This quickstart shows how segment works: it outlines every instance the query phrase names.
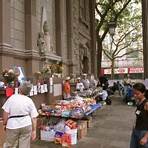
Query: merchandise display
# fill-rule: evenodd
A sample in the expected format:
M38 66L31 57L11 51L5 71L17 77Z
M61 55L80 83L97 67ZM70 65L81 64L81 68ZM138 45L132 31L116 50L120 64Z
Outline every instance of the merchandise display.
M87 135L87 128L91 126L90 125L92 121L91 114L102 107L102 103L96 103L95 99L91 97L80 97L81 96L77 95L75 96L74 96L68 100L60 100L56 101L56 104L52 105L41 104L41 108L38 111L40 115L41 119L43 117L44 121L46 117L46 122L43 122L41 126L40 127L40 139L43 140L53 142L56 144L61 144L63 148L64 147L69 147L72 145L77 144L77 141Z
M91 98L86 98L76 97L75 99L69 100L60 100L54 105L47 105L43 104L41 105L41 109L39 110L39 114L42 116L50 116L65 117L69 118L80 119L84 118L96 110L100 108L101 108L102 104L100 103L96 103L95 99Z

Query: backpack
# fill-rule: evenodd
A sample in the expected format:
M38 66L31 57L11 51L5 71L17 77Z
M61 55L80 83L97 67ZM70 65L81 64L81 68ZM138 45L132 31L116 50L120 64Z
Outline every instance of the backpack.
M107 97L106 101L105 99L107 105L111 105L112 104L112 100L111 99Z

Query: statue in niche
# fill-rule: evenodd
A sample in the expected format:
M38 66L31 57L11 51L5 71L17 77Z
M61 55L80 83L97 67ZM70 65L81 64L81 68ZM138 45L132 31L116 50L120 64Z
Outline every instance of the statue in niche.
M50 53L51 51L50 38L48 26L47 21L45 21L43 27L43 32L41 32L38 34L37 45L39 49L40 55L45 55L46 53Z
M48 25L46 20L43 25L44 38L46 47L47 48L47 52L51 52L51 47L50 38Z
M41 55L45 55L46 51L46 46L44 37L44 33L40 32L39 34L38 32L37 46L39 49L39 54Z

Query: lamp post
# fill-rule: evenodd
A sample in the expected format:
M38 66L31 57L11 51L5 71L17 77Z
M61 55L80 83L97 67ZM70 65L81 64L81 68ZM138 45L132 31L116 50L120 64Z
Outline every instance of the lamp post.
M111 37L111 41L110 52L112 51L113 39L113 37L115 34L116 22L115 21L111 21L108 23L109 33ZM114 77L114 63L115 65L114 61L115 62L113 58L112 60L111 63L112 61L111 68L111 79L115 78Z
M112 50L113 37L115 34L116 22L115 21L111 21L108 23L109 33L111 37L111 48L110 49Z
M113 37L115 33L116 23L117 22L111 21L108 23L109 30L109 34L112 36L110 37Z

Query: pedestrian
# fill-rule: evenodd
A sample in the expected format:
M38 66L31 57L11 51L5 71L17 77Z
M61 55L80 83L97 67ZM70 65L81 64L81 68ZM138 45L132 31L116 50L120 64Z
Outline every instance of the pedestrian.
M71 92L70 79L70 77L66 77L63 87L63 93L64 99L68 99L72 96L70 94Z
M97 84L97 80L96 82L94 75L91 75L90 78L89 82L90 80L90 86L89 87L93 89L95 89Z
M84 88L84 86L82 82L81 83L81 78L79 76L77 79L76 86L76 90L82 92L83 92Z
M90 86L90 82L87 77L87 74L83 73L85 74L82 74L82 78L81 82L82 82L84 86L84 90L88 90Z
M133 85L133 92L137 105L136 111L135 112L136 116L136 120L135 125L132 132L130 144L130 148L148 148L148 110L144 108L146 107L145 106L148 102L147 96L145 96L146 89L144 84L142 83L137 83Z
M108 88L109 85L108 80L106 76L103 75L99 77L99 79L101 87L105 86L106 87Z
M3 148L17 148L15 147L24 148L30 148L30 139L35 140L36 136L36 122L38 114L38 113L32 99L27 96L29 93L31 89L31 85L29 82L25 82L19 86L19 94L15 94L10 97L9 98L2 107L3 111L4 109L3 118L3 122L4 128L6 131L6 137L5 142Z

